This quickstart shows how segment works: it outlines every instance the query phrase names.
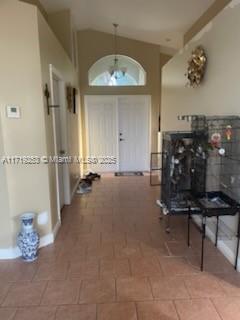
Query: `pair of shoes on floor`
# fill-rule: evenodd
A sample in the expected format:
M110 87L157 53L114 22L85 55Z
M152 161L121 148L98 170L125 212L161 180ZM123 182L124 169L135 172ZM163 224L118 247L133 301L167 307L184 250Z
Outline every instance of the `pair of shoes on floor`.
M98 174L93 172L89 172L86 176L86 179L88 179L92 181L99 180L101 179L101 176Z
M102 177L98 174L93 172L89 172L85 177L85 179L81 179L80 183L79 184L78 188L76 192L78 194L86 194L92 191L92 182L96 180L98 180Z
M78 187L76 192L78 193L76 194L86 194L92 191L92 182L91 180L86 178L87 179L81 179L81 180Z

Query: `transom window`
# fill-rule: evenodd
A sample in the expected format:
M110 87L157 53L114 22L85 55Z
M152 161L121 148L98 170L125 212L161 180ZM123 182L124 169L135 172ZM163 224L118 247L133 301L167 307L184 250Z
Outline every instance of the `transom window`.
M111 55L104 57L97 61L90 69L88 74L89 82L89 86L142 86L146 85L146 73L143 67L135 60L129 57L122 55ZM117 65L120 71L116 70L114 75L112 71L114 66L114 62L117 57Z

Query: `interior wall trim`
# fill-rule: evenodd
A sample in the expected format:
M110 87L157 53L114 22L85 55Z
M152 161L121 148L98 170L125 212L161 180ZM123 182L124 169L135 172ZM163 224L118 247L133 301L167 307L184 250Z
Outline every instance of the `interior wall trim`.
M186 33L184 36L184 45L186 44L202 29L219 13L233 0L215 0L215 1L207 10L191 27Z

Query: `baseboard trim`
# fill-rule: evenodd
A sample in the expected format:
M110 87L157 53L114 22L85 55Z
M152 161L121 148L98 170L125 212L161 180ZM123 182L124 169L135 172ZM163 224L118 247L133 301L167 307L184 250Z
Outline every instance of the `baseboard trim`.
M53 240L55 240L61 226L61 221L60 220L58 221L57 222L53 230Z
M76 182L71 195L71 203L72 201L72 200L75 194L81 179L81 177L79 177Z
M16 248L12 248L0 249L0 260L6 260L15 259L21 256L21 255L20 251L18 247L14 247Z
M218 240L218 248L219 250L234 267L235 264L235 253L227 246L223 240ZM215 235L213 231L208 227L206 227L206 234L209 239L214 243L215 243ZM201 227L201 218L197 216L194 216L193 219L196 224ZM238 260L238 270L236 271L240 272L240 257Z
M42 248L54 243L54 241L61 226L61 222L59 221L58 221L55 226L52 233L46 235L40 238L40 243L39 248ZM21 253L18 247L9 247L11 248L1 249L0 250L0 260L10 260L18 258L21 256Z

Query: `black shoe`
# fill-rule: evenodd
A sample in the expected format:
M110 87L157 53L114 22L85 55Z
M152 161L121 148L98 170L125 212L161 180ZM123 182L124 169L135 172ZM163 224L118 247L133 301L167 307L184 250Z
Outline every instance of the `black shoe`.
M87 176L86 174L86 178L91 180L92 181L101 179L101 176L99 174L90 172Z

